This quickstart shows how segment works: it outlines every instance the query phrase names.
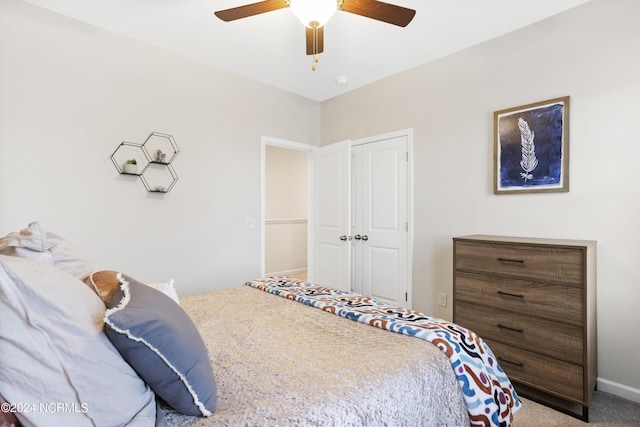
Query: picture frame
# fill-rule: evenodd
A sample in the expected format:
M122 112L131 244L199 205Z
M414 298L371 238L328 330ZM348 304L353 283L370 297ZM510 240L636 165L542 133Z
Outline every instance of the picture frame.
M494 194L534 193L545 192L569 192L569 112L570 96L565 96L494 112Z

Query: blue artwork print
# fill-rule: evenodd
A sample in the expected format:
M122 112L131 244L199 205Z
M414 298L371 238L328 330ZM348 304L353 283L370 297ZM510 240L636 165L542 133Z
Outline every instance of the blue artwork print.
M500 116L498 120L499 144L499 187L503 189L550 188L562 185L563 161L563 121L564 103L557 103L527 110L513 112Z

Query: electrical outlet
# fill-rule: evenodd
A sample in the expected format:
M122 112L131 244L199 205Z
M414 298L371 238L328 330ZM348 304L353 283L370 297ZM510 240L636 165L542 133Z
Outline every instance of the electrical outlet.
M256 221L254 217L247 217L246 220L246 228L248 229L252 229L256 227Z
M438 305L444 307L448 306L447 305L447 294L442 292L438 294Z

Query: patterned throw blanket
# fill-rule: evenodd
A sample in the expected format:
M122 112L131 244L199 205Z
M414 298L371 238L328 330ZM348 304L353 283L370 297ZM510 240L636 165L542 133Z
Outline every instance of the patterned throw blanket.
M272 277L247 282L246 285L332 313L342 317L398 333L421 338L435 345L444 352L451 362L467 406L472 426L496 426L505 427L513 425L513 414L522 406L515 390L490 349L484 341L474 333L456 324L432 317L416 311L390 305L356 293L319 286L286 277Z

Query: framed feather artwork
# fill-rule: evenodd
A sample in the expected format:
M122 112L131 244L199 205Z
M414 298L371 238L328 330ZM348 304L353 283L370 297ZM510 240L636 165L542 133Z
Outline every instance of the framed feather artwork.
M494 159L494 194L530 193L535 192L569 192L569 96L566 96L494 112L494 136L495 140Z

